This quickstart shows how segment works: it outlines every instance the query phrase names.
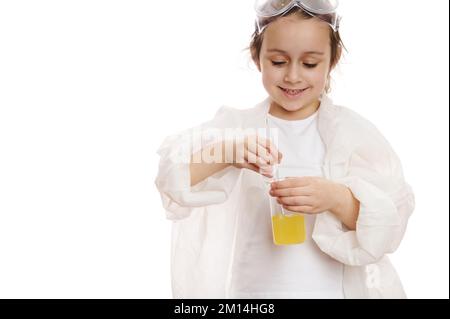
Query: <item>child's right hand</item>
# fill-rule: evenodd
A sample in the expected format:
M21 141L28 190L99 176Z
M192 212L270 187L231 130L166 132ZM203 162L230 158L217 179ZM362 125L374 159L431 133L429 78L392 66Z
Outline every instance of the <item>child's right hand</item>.
M245 137L242 141L233 141L234 157L232 165L240 169L244 168L252 170L257 172L264 176L271 178L273 177L272 166L281 163L282 155L271 141L259 136L254 135L250 135Z

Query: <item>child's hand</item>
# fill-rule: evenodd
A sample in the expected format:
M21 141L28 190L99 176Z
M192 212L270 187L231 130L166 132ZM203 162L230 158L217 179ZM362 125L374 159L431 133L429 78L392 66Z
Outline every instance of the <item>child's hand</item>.
M234 151L233 166L240 168L245 168L250 169L270 178L273 178L272 169L273 164L281 163L282 155L271 141L256 135L252 135L250 136L246 136L242 141L233 143Z
M318 214L336 207L339 203L337 194L340 194L339 185L326 179L319 177L295 177L271 183L270 195L277 198L278 203L288 210L294 212L309 214Z

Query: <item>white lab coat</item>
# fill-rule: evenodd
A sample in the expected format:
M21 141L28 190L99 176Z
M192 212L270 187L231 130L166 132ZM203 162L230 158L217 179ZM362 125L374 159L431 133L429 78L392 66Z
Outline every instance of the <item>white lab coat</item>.
M318 113L318 128L326 149L323 171L325 178L346 185L360 202L360 209L356 231L349 231L330 211L317 215L312 237L321 250L344 265L343 284L345 298L406 298L401 282L387 255L397 249L404 235L409 217L415 208L414 195L409 185L405 182L400 161L386 140L370 122L345 107L335 105L329 97L324 96ZM189 163L177 164L174 157L186 151L179 135L166 138L158 151L160 158L159 170L155 183L160 193L167 218L173 221L171 263L173 298L233 298L232 279L240 269L233 263L235 252L242 251L247 229L252 226L251 213L258 203L268 200L266 184L262 182L263 177L256 172L231 166L205 180L194 187L190 187ZM201 128L263 128L270 104L268 99L253 108L244 110L222 107L212 121L202 124ZM184 136L191 134L192 130L183 132Z

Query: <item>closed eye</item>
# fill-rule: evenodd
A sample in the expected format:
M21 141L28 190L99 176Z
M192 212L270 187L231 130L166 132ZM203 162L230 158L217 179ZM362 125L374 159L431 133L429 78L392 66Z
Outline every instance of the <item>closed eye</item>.
M277 66L281 66L285 64L287 62L283 61L272 61L272 65Z
M304 65L306 68L310 68L311 69L316 67L318 65L316 64L312 64L304 63Z
M271 61L273 66L282 66L286 64L288 62L282 61ZM317 67L318 64L314 64L304 63L303 65L307 68L312 69L316 67Z

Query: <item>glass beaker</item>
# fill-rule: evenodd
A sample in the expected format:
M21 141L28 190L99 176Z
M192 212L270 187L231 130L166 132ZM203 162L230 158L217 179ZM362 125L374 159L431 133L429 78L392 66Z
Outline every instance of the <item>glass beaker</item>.
M277 202L276 198L269 195L270 197L270 208L272 225L273 241L275 245L290 245L301 244L305 242L307 237L307 232L305 219L305 215L297 212L292 212L287 210ZM289 166L277 165L274 169L274 176L273 181L280 181L288 178L310 176L318 176L322 175L322 168L320 165L312 166Z
M287 245L300 244L306 241L306 234L305 219L302 214L290 212L286 210L274 200L276 205L274 205L275 209L272 213L272 224L273 238L274 244L279 245Z

